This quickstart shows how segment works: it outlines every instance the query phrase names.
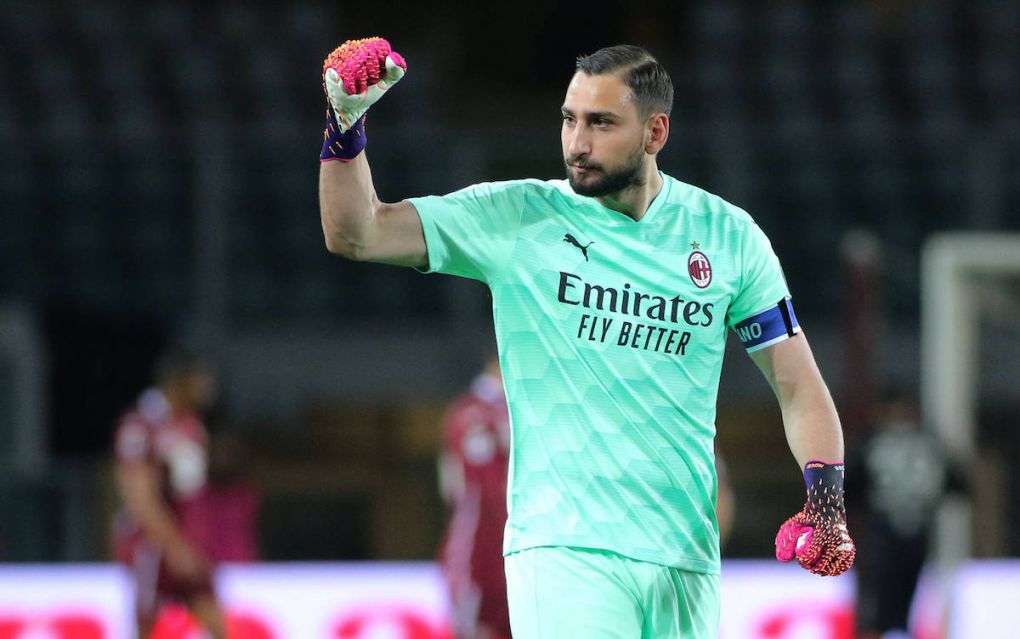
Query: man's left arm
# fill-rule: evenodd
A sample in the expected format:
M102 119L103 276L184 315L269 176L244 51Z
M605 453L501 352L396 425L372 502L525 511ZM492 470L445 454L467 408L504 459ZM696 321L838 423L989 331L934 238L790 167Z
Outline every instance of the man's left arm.
M809 460L840 461L844 459L843 436L838 416L830 394L819 371L806 338L802 332L770 347L752 352L750 356L768 381L777 397L781 408L785 432L791 451L802 468Z
M852 565L856 550L847 528L843 495L844 453L842 430L831 396L822 378L803 331L771 346L752 352L750 356L769 382L780 404L787 441L794 456L804 470L807 498L803 509L784 523L776 537L776 557L782 561L791 561L796 558L801 566L816 574L830 576L842 574Z

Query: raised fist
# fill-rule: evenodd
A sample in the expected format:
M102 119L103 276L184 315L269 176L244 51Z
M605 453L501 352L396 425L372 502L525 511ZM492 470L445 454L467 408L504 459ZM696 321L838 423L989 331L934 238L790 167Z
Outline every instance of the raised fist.
M334 113L341 133L346 133L384 93L404 76L407 66L402 56L392 50L388 40L377 37L357 40L349 40L338 47L327 56L323 64L323 84L325 93Z

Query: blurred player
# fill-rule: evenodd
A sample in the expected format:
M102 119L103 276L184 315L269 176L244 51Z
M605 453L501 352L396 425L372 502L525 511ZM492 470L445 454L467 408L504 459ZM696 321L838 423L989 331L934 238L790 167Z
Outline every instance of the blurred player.
M839 575L850 567L855 551L844 521L842 431L833 403L795 316L780 265L766 237L744 210L658 171L655 158L668 139L673 90L670 77L648 52L633 46L616 46L579 58L560 110L562 152L568 180L525 180L480 184L449 194L383 204L376 195L365 153L364 112L404 75L407 65L382 38L346 42L326 59L322 76L329 104L320 169L321 220L327 249L346 258L402 265L481 280L489 285L512 430L504 553L511 623L515 639L579 637L717 637L719 616L719 532L715 513L717 484L713 456L715 405L728 327L735 330L778 396L791 451L804 472L808 498L802 510L782 525L776 539L776 556L822 575Z
M949 491L958 492L966 489L965 476L951 461L937 438L922 426L913 397L897 388L886 389L878 408L874 431L860 447L850 464L854 480L850 487L863 503L859 513L861 522L863 559L857 566L856 619L859 639L910 639L908 623L918 581L927 558L938 506Z
M135 407L122 417L115 435L116 479L124 507L116 525L115 536L120 558L128 563L135 584L138 637L144 639L150 636L162 605L173 602L185 604L211 636L218 639L226 637L224 617L212 589L212 564L186 525L189 507L198 500L206 483L207 434L199 413L213 403L218 390L212 367L201 358L187 353L172 353L161 359L156 370L156 385L142 394Z
M498 361L494 356L472 384L470 391L455 400L445 417L439 476L441 493L450 510L450 519L440 554L440 558L451 602L453 626L456 639L509 639L510 631L502 553L503 528L506 522L506 488L509 448L509 419Z

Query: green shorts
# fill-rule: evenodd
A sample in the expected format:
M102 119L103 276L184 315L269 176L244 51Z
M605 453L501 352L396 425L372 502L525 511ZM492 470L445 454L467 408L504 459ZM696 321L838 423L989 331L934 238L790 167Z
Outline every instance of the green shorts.
M720 613L719 575L702 574L635 560L608 551L563 547L539 547L510 554L505 559L511 627L514 639L645 639L717 639Z

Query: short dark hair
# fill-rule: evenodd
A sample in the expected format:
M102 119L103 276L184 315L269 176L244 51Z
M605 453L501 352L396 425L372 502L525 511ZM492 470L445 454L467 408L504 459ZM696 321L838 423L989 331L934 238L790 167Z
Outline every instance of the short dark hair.
M603 48L589 55L578 56L575 69L588 75L599 75L618 72L626 86L631 89L640 112L645 116L660 112L669 116L673 102L673 88L670 76L663 66L646 50L634 45L618 45Z

